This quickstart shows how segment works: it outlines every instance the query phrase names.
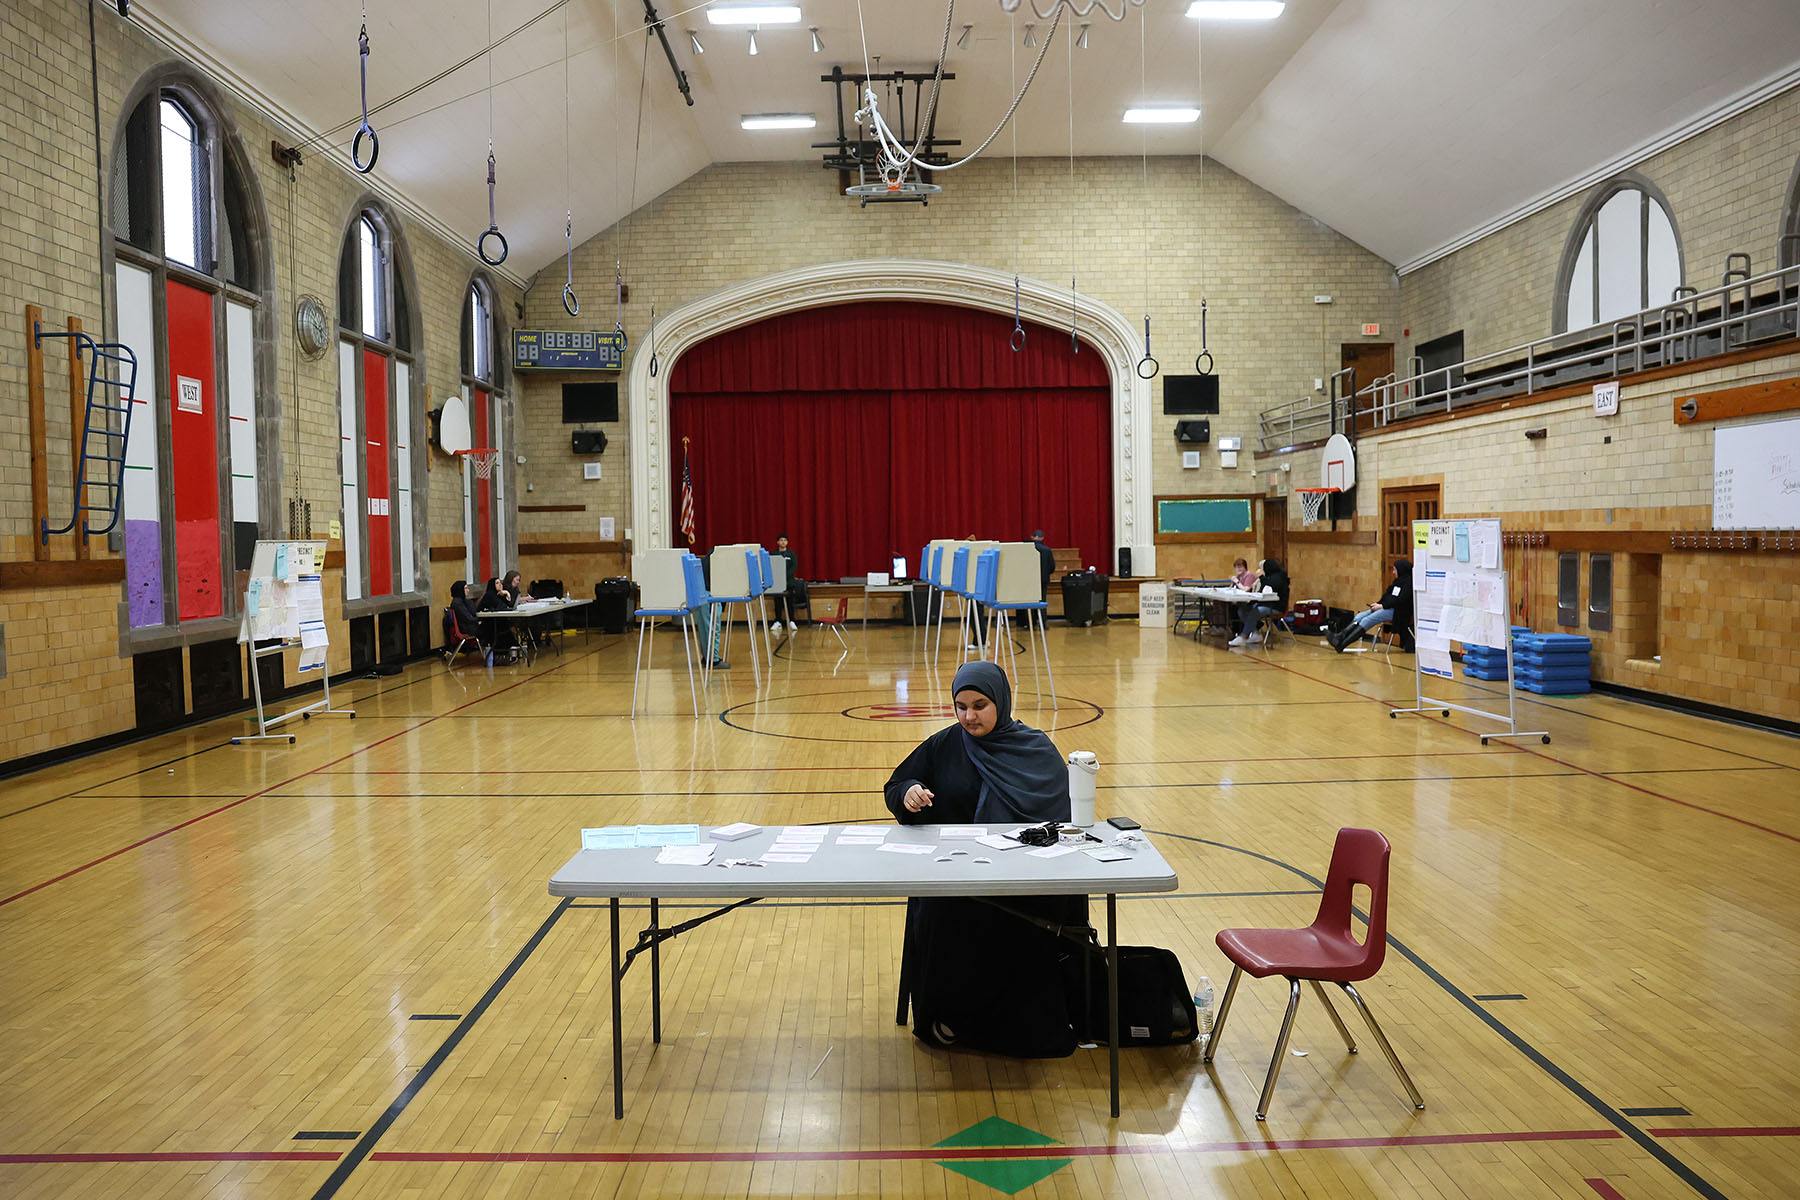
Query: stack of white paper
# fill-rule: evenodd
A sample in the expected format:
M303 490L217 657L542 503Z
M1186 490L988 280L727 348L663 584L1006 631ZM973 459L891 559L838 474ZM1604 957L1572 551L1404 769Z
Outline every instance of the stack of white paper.
M657 858L659 864L691 866L709 866L715 848L712 844L690 846L668 845L660 849Z

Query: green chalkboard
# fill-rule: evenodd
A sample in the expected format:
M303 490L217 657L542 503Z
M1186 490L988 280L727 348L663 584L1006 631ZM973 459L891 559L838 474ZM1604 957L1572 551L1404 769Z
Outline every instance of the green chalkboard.
M1214 498L1158 499L1157 504L1157 533L1162 534L1254 534L1252 499L1245 497Z

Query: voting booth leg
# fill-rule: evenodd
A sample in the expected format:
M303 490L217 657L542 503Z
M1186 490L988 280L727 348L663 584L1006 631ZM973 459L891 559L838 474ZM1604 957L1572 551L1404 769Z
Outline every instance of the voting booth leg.
M1053 709L1059 708L1050 656L1050 651L1047 635L1047 609L1032 610L1036 617L1040 642L1042 646L1045 671L1048 678Z
M1118 989L1118 949L1116 933L1116 895L1108 893L1107 898L1107 944L1106 953L1108 972L1108 1051L1109 1056L1111 1115L1115 1118L1120 1116Z
M622 1072L621 977L619 948L620 940L620 899L614 896L610 901L612 1007L613 1081L615 1119L622 1119L624 1114Z

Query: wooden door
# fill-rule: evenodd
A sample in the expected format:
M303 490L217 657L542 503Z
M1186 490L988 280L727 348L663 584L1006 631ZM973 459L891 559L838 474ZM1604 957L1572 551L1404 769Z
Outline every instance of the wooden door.
M1286 535L1288 519L1286 497L1270 497L1263 500L1263 535L1264 557L1273 559L1287 567Z
M1381 494L1383 518L1383 562L1382 585L1387 585L1393 560L1400 557L1413 558L1412 525L1413 521L1436 519L1440 508L1440 487L1436 485L1420 487L1383 488Z
M1394 343L1369 343L1346 343L1341 345L1341 366L1355 370L1348 390L1350 394L1367 387L1373 382L1394 372ZM1354 430L1360 432L1373 426L1374 417L1366 400L1359 404L1354 421Z

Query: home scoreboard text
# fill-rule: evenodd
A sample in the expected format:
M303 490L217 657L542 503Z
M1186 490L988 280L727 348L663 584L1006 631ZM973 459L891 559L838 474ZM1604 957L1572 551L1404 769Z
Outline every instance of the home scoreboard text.
M514 330L515 370L617 370L621 368L627 338L622 332L539 330Z

